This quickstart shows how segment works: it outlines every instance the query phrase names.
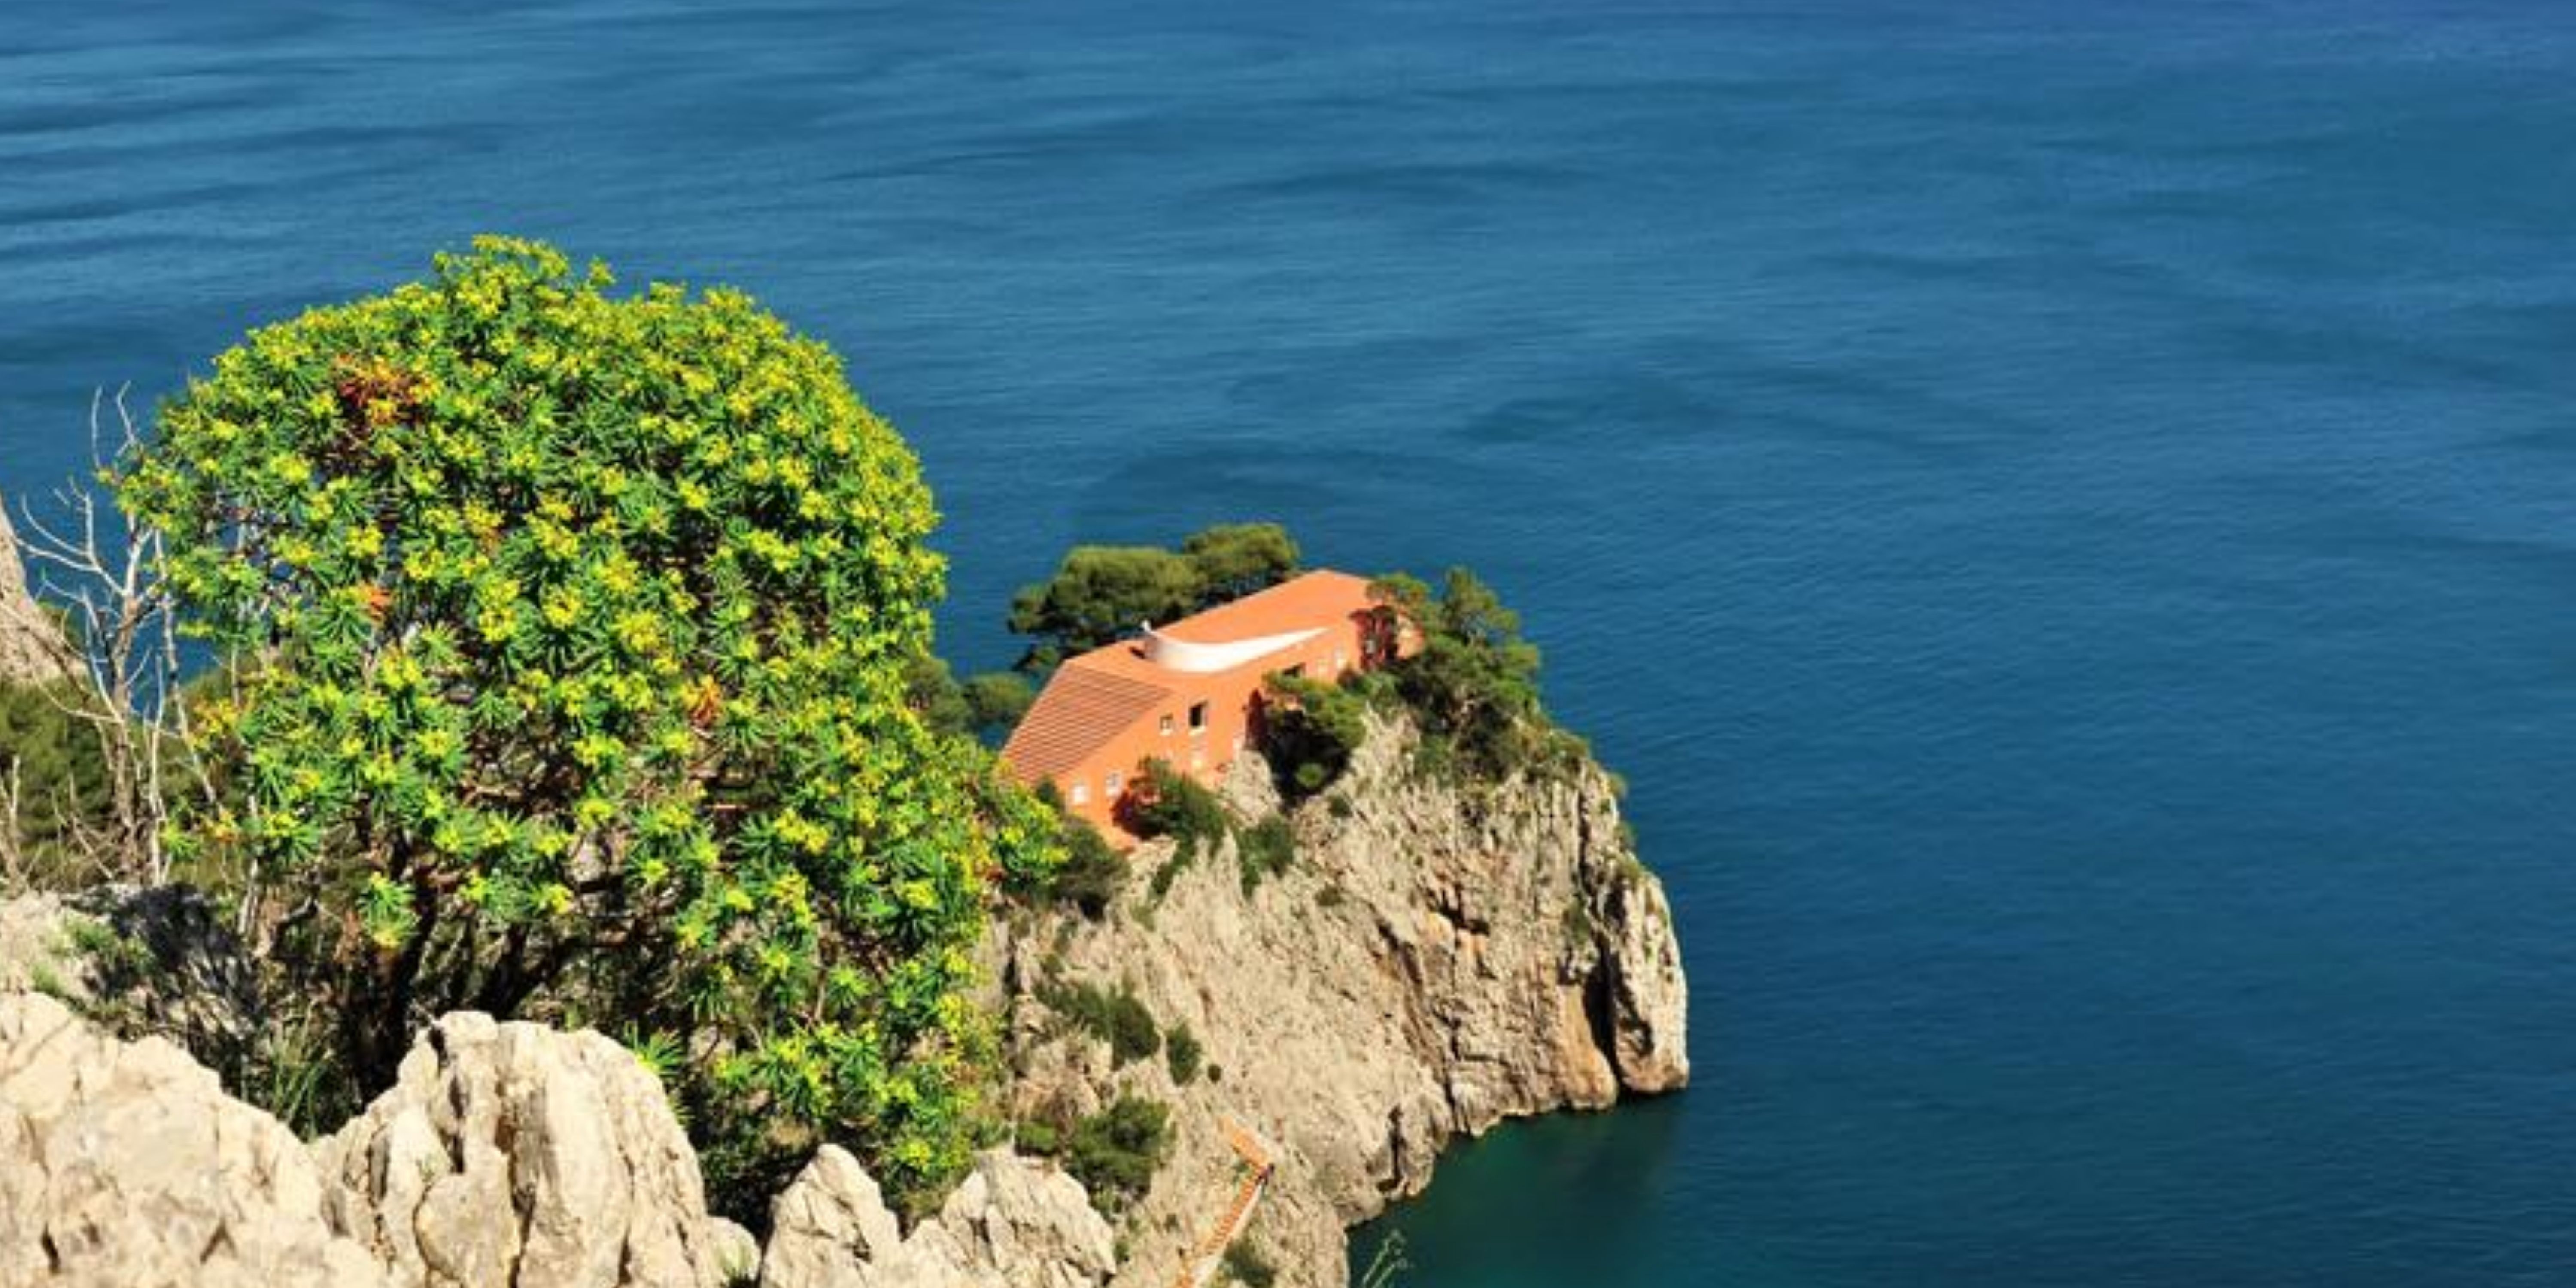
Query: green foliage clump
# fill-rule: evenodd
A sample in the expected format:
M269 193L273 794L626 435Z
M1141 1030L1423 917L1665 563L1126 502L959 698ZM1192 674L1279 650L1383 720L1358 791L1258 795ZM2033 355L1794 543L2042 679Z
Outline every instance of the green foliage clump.
M161 411L159 440L114 475L129 515L168 533L168 576L196 630L239 675L197 727L239 777L240 801L188 819L177 844L258 865L277 907L319 906L280 949L340 1028L338 1051L365 1085L387 1081L417 1019L449 1008L618 1015L643 1033L690 1033L678 1079L718 1192L752 1193L825 1137L853 1146L900 1196L924 1195L964 1168L977 1119L973 1074L991 1043L965 988L990 884L1052 865L1056 823L968 740L940 733L912 703L945 573L925 542L936 517L911 451L850 389L837 358L737 292L657 285L625 298L538 243L485 238L420 282L255 331Z
M1295 864L1296 846L1293 830L1284 816L1272 815L1238 832L1237 847L1239 872L1244 893L1250 895L1263 879L1284 874Z
M1143 777L1122 803L1125 825L1139 837L1175 839L1173 851L1155 871L1149 883L1153 900L1161 901L1181 872L1191 867L1202 852L1214 853L1234 831L1233 817L1217 793L1171 767L1168 762L1154 757L1143 764Z
M1025 716L1035 699L1035 690L1024 676L1008 672L986 672L969 677L962 686L961 695L971 728L978 733L1006 734Z
M1185 1023L1174 1027L1165 1039L1165 1052L1169 1073L1176 1084L1186 1085L1198 1075L1204 1054L1202 1045Z
M1054 1157L1066 1147L1065 1132L1055 1124L1042 1120L1030 1120L1017 1124L1013 1143L1018 1153L1034 1157Z
M1368 701L1358 689L1302 676L1280 674L1269 677L1259 725L1262 752L1272 766L1277 787L1288 800L1303 800L1323 791L1339 780L1368 735Z
M1300 567L1301 550L1283 526L1272 522L1211 525L1185 538L1181 551L1197 572L1202 584L1202 607L1240 598L1284 581Z
M1172 1138L1167 1105L1131 1094L1123 1094L1107 1108L1076 1123L1067 1138L1065 1156L1066 1169L1087 1187L1094 1204L1105 1213L1113 1216L1145 1191L1170 1152Z
M1123 984L1114 990L1086 983L1069 985L1049 984L1039 990L1039 1000L1074 1026L1110 1045L1116 1063L1123 1065L1152 1056L1162 1049L1162 1038L1150 1010Z
M1069 904L1094 921L1104 917L1127 881L1129 862L1090 823L1076 816L1065 815L1061 830L1064 857L1043 888L1047 902Z
M0 680L0 793L15 789L17 835L0 839L36 884L51 886L78 875L81 833L105 828L112 810L104 748L97 727L83 713L97 710L97 701L89 692L69 680L37 685Z
M1003 741L1033 703L1036 693L1024 676L1010 672L979 673L959 683L946 661L926 653L913 660L908 669L907 684L910 702L930 727L940 733L973 737L993 745Z
M1230 1279L1249 1288L1272 1288L1277 1278L1277 1266L1247 1239L1238 1239L1226 1248L1221 1259L1222 1272Z
M1544 772L1568 766L1585 754L1581 741L1554 726L1541 704L1537 680L1541 654L1520 633L1520 620L1492 590L1465 569L1452 568L1437 595L1421 580L1401 574L1381 578L1372 589L1385 608L1418 631L1419 648L1387 668L1393 691L1415 716L1423 735L1416 766L1435 775L1497 782L1519 772Z
M1214 848L1232 832L1233 820L1221 798L1212 790L1173 767L1169 762L1155 757L1144 762L1140 790L1131 790L1123 805L1126 825L1140 837L1169 837Z
M1133 635L1145 622L1165 623L1278 583L1298 570L1300 551L1284 529L1275 523L1216 525L1189 536L1178 551L1152 546L1075 546L1047 581L1023 587L1014 597L1008 619L1009 630L1035 639L1019 665L1024 671L1044 671L1069 656Z

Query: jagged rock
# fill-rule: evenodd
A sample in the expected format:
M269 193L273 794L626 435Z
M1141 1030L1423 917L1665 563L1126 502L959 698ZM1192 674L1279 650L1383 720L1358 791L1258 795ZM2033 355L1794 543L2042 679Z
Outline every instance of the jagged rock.
M1223 1213L1237 1177L1224 1126L1232 1119L1276 1143L1277 1172L1246 1237L1277 1265L1282 1288L1338 1288L1347 1281L1345 1230L1426 1185L1443 1144L1507 1118L1562 1108L1604 1108L1625 1092L1663 1092L1687 1083L1687 989L1663 889L1630 850L1610 780L1596 768L1466 788L1410 773L1412 734L1400 723L1378 723L1333 797L1296 810L1297 863L1247 896L1231 847L1200 856L1159 901L1136 879L1104 923L1058 914L998 928L985 949L1006 1006L1013 1109L1021 1119L1062 1123L1127 1091L1169 1104L1176 1141L1170 1158L1126 1217L1129 1247L1115 1282L1123 1288L1162 1288L1174 1281L1185 1251ZM1166 1031L1185 1023L1204 1047L1205 1073L1178 1087L1161 1059L1116 1066L1099 1041L1060 1022L1033 996L1048 974L1131 988ZM1267 804L1268 769L1246 754L1226 797L1249 818ZM1130 856L1133 872L1155 873L1172 851L1156 842Z
M254 966L216 908L201 892L180 885L147 889L110 884L66 896L40 892L0 900L0 991L37 991L52 995L118 1037L165 1036L221 1068L233 1068L260 1024L261 1008Z
M102 1288L370 1288L383 1282L381 1271L354 1243L334 1235L325 1219L323 1183L300 1141L272 1116L224 1097L215 1076L165 1039L119 1042L87 1024L50 997L21 993L0 995L0 1285Z
M625 1048L594 1032L562 1033L539 1026L461 1012L444 1017L425 1032L399 1068L397 1084L315 1150L335 1189L326 1208L333 1222L390 1267L394 1288L712 1288L726 1281L725 1256L740 1255L739 1239L720 1231L707 1215L699 1166L655 1079Z
M5 502L0 502L0 681L44 683L77 675L76 661L59 622L36 603L28 591L20 545L7 513Z
M1684 1047L1687 1025L1687 984L1666 896L1660 882L1640 871L1604 883L1597 893L1592 915L1603 945L1602 978L1608 989L1606 1012L1611 1024L1611 1057L1623 1087L1645 1093L1657 1093L1686 1086L1689 1075L1688 1054Z
M1092 1288L1108 1279L1116 1267L1114 1236L1077 1181L1050 1167L1003 1150L986 1151L938 1214L905 1238L875 1182L846 1150L826 1145L772 1205L772 1235L762 1267L761 1288Z

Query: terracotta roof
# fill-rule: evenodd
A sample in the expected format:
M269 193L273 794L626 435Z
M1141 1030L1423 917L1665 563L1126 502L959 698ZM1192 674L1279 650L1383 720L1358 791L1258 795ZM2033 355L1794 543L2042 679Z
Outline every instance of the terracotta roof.
M1220 643L1339 623L1370 606L1367 579L1332 570L1316 570L1253 594L1170 623L1155 623L1157 632L1187 642ZM1172 673L1146 657L1140 640L1121 640L1067 660L1061 670L1084 669L1131 677L1150 683L1167 683Z
M1337 622L1368 606L1368 579L1320 567L1274 586L1168 624L1157 622L1154 628L1174 638L1211 643L1290 631Z
M1071 769L1109 738L1113 738L1172 694L1165 686L1068 662L1055 674L1013 732L1001 754L1025 780L1033 781Z

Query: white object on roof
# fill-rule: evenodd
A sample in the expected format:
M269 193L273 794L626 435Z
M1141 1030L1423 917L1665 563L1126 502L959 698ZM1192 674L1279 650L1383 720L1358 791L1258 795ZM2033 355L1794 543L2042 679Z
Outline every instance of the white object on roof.
M1159 633L1148 625L1145 630L1142 651L1144 658L1167 669L1192 675L1227 671L1304 642L1325 633L1321 627L1219 643L1204 643L1182 640Z

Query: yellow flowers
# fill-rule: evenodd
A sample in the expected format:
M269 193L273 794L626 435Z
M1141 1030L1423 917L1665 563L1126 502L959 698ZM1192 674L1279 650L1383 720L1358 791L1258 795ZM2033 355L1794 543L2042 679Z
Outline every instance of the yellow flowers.
M831 834L829 829L808 819L791 807L781 812L773 826L783 842L812 854L820 855L830 846Z
M541 611L547 623L559 630L568 629L581 619L586 607L583 596L576 587L565 585L552 588L544 596Z
M539 517L529 521L529 530L544 555L557 564L568 563L577 555L580 545L579 537L562 522L546 517Z
M506 601L488 604L477 611L476 632L484 642L495 645L504 644L516 634L519 622L515 606Z
M331 948L412 943L419 926L462 907L503 924L562 917L545 934L608 970L651 971L649 1031L706 1030L741 1102L806 1133L875 1143L889 1183L927 1188L961 1167L972 1114L955 1037L975 1020L955 957L980 929L982 877L999 845L1013 871L1041 866L1052 833L987 800L975 761L942 750L907 707L900 667L925 649L942 564L923 545L937 519L913 458L845 385L837 360L738 293L659 288L619 299L538 244L498 239L441 260L431 280L262 330L170 405L153 445L115 481L134 513L172 533L171 581L213 648L253 663L236 694L200 703L197 730L243 743L239 822L211 809L179 826L213 863L241 862L324 891L332 921L364 932ZM581 916L593 881L671 960L618 963ZM682 1059L674 1081L702 1097L716 1086L718 1055ZM722 1142L747 1160L766 1148L756 1134Z
M620 615L615 625L615 633L620 643L630 654L641 656L653 654L662 648L664 640L664 630L658 617L650 612L632 611Z
M387 693L399 694L418 690L426 680L424 669L406 649L394 647L388 649L379 657L375 674L376 685Z
M480 499L468 501L464 508L463 517L467 531L480 541L489 542L497 539L503 520L499 512L486 502Z
M641 586L641 575L633 560L622 552L613 555L602 564L597 575L599 583L611 594L621 599L633 596Z

